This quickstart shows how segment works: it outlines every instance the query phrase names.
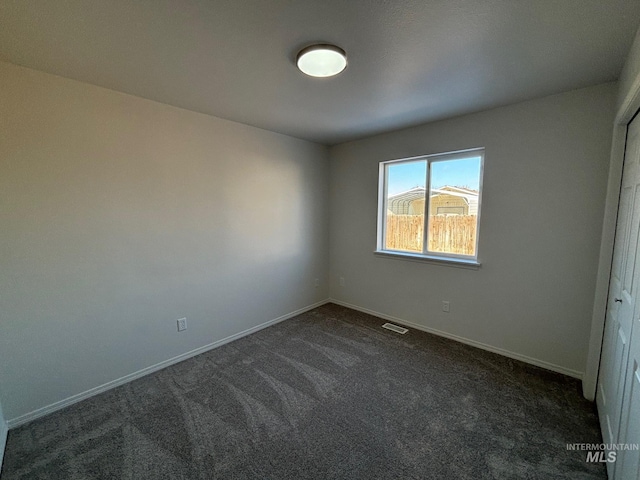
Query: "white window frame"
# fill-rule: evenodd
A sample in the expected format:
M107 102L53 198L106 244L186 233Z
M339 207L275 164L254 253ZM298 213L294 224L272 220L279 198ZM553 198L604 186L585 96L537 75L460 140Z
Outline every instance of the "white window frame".
M479 267L478 251L480 234L480 224L483 187L483 176L485 148L474 148L458 151L425 155L407 158L379 162L378 210L377 231L377 245L375 253L379 255L410 260L444 263L471 268ZM428 251L428 244L430 196L431 187L430 182L432 164L439 161L457 160L480 157L480 170L476 235L475 256L450 253ZM423 249L422 253L388 249L384 249L386 234L386 192L388 180L388 166L416 161L426 161L424 233L423 244Z

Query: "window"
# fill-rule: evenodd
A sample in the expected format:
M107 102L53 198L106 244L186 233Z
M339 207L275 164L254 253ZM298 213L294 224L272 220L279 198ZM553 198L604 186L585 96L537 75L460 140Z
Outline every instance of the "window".
M445 260L463 263L477 264L478 235L480 214L484 149L475 149L457 152L423 156L414 158L381 162L379 173L379 211L377 252L439 260Z

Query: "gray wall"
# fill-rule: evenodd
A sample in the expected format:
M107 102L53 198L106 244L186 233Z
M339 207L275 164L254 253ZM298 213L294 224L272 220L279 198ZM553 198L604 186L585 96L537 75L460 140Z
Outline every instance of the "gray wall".
M499 349L578 376L585 370L607 178L617 84L610 83L339 145L331 149L331 209L330 218L331 298ZM378 161L463 149L474 147L486 147L479 255L482 266L478 271L373 256L376 243ZM451 314L441 312L442 300L451 301ZM345 277L345 287L338 286L340 276Z
M330 149L300 140L10 65L0 62L0 292L0 398L7 420L15 418L323 300L329 295L327 258L331 260L331 296L338 300L475 341L575 373L584 371L607 175L616 84L598 86L339 145ZM374 257L378 161L480 146L487 148L478 271ZM178 335L174 320L187 316L189 329ZM439 310L442 299L452 302L448 316ZM340 275L347 279L344 288L337 285Z
M5 418L12 419L328 298L328 152L326 147L0 62L0 292L0 380ZM176 319L187 316L188 331L176 333ZM313 286L318 277L322 286Z

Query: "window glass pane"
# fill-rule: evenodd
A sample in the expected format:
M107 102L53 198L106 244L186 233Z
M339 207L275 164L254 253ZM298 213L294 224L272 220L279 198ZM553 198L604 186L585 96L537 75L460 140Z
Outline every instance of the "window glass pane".
M450 160L439 160L431 163L430 176L428 251L433 252L472 256L476 255L476 244L481 168L481 156L469 158Z
M423 253L426 176L427 161L423 160L390 164L386 166L385 218L386 232L384 249Z

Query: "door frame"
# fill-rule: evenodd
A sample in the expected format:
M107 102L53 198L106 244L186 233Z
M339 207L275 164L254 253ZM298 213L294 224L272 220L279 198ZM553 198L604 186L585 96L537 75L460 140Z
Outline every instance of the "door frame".
M617 110L614 123L605 208L604 214L595 293L592 315L591 332L586 366L582 384L584 397L590 400L595 399L606 313L607 301L611 269L616 223L625 149L627 126L634 116L640 109L640 67L635 70L628 92L620 92L624 97ZM634 56L640 57L640 30L639 30L626 65L631 66L638 61Z

